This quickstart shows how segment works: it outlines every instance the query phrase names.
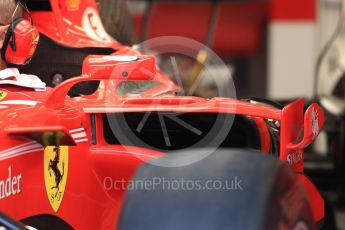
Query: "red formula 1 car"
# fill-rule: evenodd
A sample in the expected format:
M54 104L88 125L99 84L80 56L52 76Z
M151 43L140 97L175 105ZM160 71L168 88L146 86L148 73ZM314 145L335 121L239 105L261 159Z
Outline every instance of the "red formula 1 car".
M42 42L29 68L49 84L59 75L68 79L54 88L36 89L20 86L14 81L0 86L0 195L1 225L11 229L22 229L23 224L39 229L226 229L315 229L325 219L323 199L313 184L303 173L304 150L317 136L324 123L323 113L317 104L312 104L305 112L303 98L281 109L264 102L252 100L244 101L227 98L207 99L189 96L177 96L176 91L180 88L157 69L155 58L119 44L103 31L95 4L91 1L51 1L48 7L32 13L42 36ZM72 53L83 60L77 77L69 78L67 73L73 73L78 61L69 65L68 59L63 62L59 52ZM90 93L70 93L84 82L92 83ZM41 58L51 49L55 49L54 59Z

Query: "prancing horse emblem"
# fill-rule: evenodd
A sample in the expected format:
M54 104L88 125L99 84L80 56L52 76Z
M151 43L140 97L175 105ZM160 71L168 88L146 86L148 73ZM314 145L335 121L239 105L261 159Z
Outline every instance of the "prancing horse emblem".
M55 198L58 194L59 190L59 186L64 175L64 162L62 162L62 173L58 167L59 161L60 163L60 148L58 147L56 147L52 150L55 152L55 156L53 160L50 160L49 167L48 165L48 170L51 177L51 172L52 170L55 176L55 186L51 187L51 189L57 189L55 196Z
M68 146L49 146L45 148L44 159L44 170L45 184L48 197L50 203L55 212L59 209L64 193L66 185L68 169Z
M4 99L8 94L7 92L1 90L0 93L0 101Z

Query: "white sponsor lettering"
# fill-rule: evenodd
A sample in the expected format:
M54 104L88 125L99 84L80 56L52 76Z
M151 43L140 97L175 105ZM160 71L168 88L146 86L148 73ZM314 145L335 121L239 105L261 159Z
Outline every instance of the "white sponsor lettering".
M8 168L8 177L5 179L0 179L0 200L16 194L21 192L21 187L20 185L22 177L22 174L17 174L16 176L12 176L12 169L10 165Z
M302 160L303 160L303 154L302 150L298 150L292 153L288 154L287 159L287 160L290 165L295 164Z
M312 120L312 125L313 139L316 138L317 134L318 136L319 131L318 116L318 111L315 109L313 109L312 112L311 117L312 115L311 122Z

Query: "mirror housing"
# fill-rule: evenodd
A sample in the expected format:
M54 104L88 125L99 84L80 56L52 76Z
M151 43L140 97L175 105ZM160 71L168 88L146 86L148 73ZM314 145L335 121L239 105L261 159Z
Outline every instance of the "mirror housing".
M304 149L308 146L315 140L324 124L325 120L323 112L321 108L317 103L314 103L309 106L304 115L303 134L302 140L301 140L297 143L290 143L287 145L287 149L290 150Z
M36 141L42 145L43 146L53 146L62 145L71 146L75 146L76 144L74 140L67 130L67 129L61 126L48 126L43 127L8 127L3 130L9 135L12 136L24 136Z

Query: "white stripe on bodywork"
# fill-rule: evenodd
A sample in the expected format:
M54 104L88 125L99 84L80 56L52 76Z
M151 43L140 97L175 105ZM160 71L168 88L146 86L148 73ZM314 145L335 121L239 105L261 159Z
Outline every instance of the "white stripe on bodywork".
M75 133L70 135L75 139L82 138L87 136L86 133L87 132L81 132L79 133Z
M42 147L38 148L37 148L22 152L21 152L14 154L10 155L0 156L0 160L5 160L7 159L16 157L30 153L39 151L43 151L45 149Z
M74 129L69 131L69 133L77 133L75 132L85 131L84 128L77 128L79 129Z
M31 144L33 145L26 146L19 148L16 149L5 153L3 155L2 153L0 157L5 156L3 157L11 155L25 151L30 150L37 148L43 148L42 145L41 145L37 143L35 144Z
M39 101L25 100L7 100L5 101L1 101L0 104L3 105L23 105L36 106L38 102Z
M8 149L7 149L0 151L0 154L3 154L9 151L11 151L18 148L29 145L29 144L33 144L37 142L33 141L29 141L31 142L26 142L26 143L15 146Z
M76 143L87 142L88 140L88 138L83 138L85 139L79 139L75 140Z

